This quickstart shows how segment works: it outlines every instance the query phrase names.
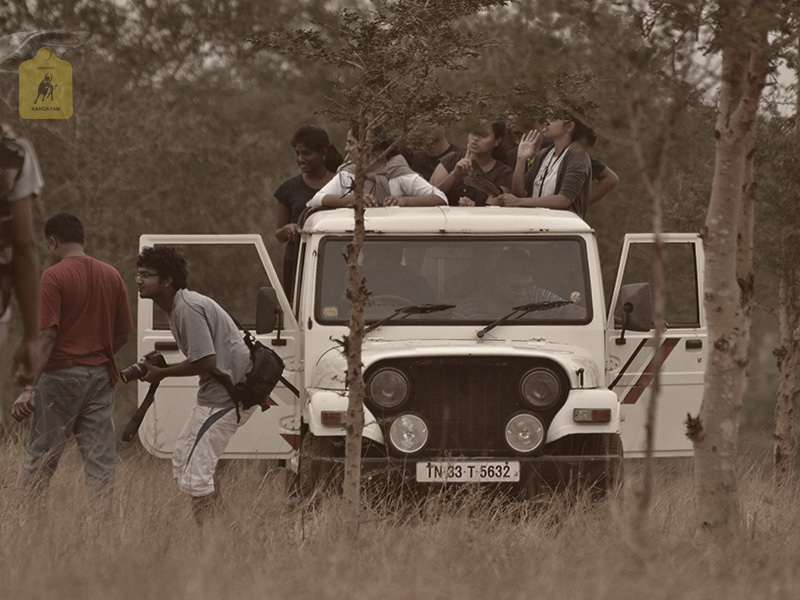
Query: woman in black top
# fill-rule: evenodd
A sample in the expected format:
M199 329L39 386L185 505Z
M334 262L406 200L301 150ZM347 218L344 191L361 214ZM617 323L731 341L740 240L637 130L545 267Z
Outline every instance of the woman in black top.
M497 193L504 193L510 191L512 180L513 170L505 164L505 152L501 145L505 131L505 125L499 122L493 123L483 122L477 130L469 134L467 148L442 157L429 182L446 193L450 206L484 206L490 194L485 193L485 186L476 187L476 179L482 179L489 183L489 187L496 186Z
M331 143L325 129L311 125L304 125L296 131L290 143L294 150L297 163L300 168L301 173L283 181L273 194L278 201L276 237L279 242L287 244L284 257L283 285L288 297L292 294L299 238L297 225L300 215L308 202L318 190L331 180L342 161L342 157Z

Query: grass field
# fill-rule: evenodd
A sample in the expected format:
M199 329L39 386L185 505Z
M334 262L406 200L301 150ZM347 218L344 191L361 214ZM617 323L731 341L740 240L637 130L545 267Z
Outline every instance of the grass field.
M313 509L287 510L284 499L284 472L268 463L244 462L225 463L220 473L228 506L226 513L201 529L192 520L188 500L173 487L168 463L138 450L127 450L120 459L112 515L103 518L88 512L80 463L73 447L65 456L46 497L31 498L20 489L20 471L25 445L12 437L1 444L4 460L0 469L0 595L2 599L230 598L475 599L498 598L645 599L800 598L800 511L797 485L775 492L768 475L753 465L742 472L741 494L745 523L741 537L719 547L696 535L691 461L674 461L657 464L658 482L644 547L637 544L632 526L641 478L637 463L628 464L622 496L593 505L583 500L570 505L557 496L537 506L486 499L467 489L457 502L434 496L417 509L365 511L357 544L344 544L337 500L326 500Z

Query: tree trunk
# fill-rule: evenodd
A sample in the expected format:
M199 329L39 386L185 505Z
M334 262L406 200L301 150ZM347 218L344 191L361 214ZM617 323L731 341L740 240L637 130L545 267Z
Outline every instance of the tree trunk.
M723 19L721 38L729 41L723 49L722 74L717 122L715 127L716 155L710 202L703 234L705 250L705 280L704 303L708 326L709 352L702 406L698 417L687 419L688 434L694 445L696 492L699 524L703 530L722 535L735 533L741 527L736 470L737 439L745 381L749 341L750 301L752 293L752 187L751 165L756 113L769 66L765 54L768 44L766 21L760 12L766 9L758 3L749 15L744 7L733 6Z
M674 89L662 128L665 133L657 157L655 175L651 176L648 161L643 150L640 134L640 126L644 116L637 107L636 98L631 92L625 95L632 146L641 178L652 204L652 228L655 238L652 267L654 347L659 349L666 324L666 302L665 297L666 285L663 260L663 191L668 172L677 125L686 107L686 97L681 80ZM654 359L655 372L646 417L646 443L643 482L638 498L635 526L640 546L645 547L651 536L647 524L652 501L655 476L653 458L654 439L658 406L661 395L661 374L663 358L660 352L656 352Z
M781 344L774 352L776 357L779 375L776 408L776 426L774 438L774 472L776 485L786 484L791 477L791 468L794 406L799 393L797 386L797 371L800 366L800 267L788 261L780 275L778 302L778 316ZM800 86L796 94L794 141L794 163L788 196L796 201L800 194ZM783 250L789 250L785 246L795 243L793 230L784 234L781 246ZM800 63L795 71L800 76ZM792 256L784 251L783 256Z
M348 532L352 538L357 537L361 510L361 480L362 436L364 425L364 407L365 386L363 378L362 347L364 332L364 309L368 295L358 268L358 259L364 240L364 202L363 193L366 171L363 160L359 158L356 169L353 191L355 198L354 214L355 224L352 241L347 247L346 258L346 268L348 287L346 294L351 303L351 312L349 322L349 333L343 337L344 351L347 363L346 379L348 390L348 407L346 420L345 459L343 490L343 497L345 505L345 521Z
M778 368L778 394L776 406L776 426L774 438L774 471L776 484L781 485L787 483L791 476L791 464L794 405L798 395L797 384L797 371L800 366L800 315L797 311L798 305L797 291L798 285L797 270L784 270L780 279L778 317L780 330L781 346L774 351Z

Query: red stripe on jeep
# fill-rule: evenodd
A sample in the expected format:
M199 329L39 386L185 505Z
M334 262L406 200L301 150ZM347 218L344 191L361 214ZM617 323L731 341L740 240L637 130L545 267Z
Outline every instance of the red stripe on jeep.
M624 400L622 404L635 404L652 382L655 376L656 355L655 351L653 357L637 381L631 388ZM661 358L661 364L664 365L668 357L680 341L681 338L666 338L658 351Z
M282 438L289 443L294 450L299 451L300 447L300 434L280 434Z

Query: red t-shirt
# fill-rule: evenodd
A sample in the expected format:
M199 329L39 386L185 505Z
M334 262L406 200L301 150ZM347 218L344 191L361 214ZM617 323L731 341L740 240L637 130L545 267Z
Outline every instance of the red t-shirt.
M91 366L107 364L112 386L118 381L118 373L113 356L113 341L115 336L129 332L133 327L125 285L119 273L114 267L88 256L66 257L45 271L42 276L40 291L40 328L45 329L55 326L58 330L55 342L44 370L54 370L78 365Z

